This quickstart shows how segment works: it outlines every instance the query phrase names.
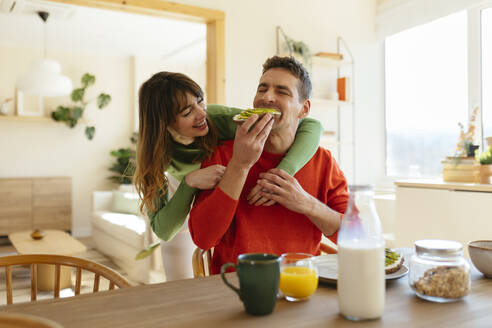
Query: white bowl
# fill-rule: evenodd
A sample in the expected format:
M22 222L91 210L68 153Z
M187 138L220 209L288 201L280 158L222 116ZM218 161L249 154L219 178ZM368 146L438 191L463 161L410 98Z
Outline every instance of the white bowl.
M468 248L471 259L474 266L482 273L488 278L492 278L492 240L479 240L475 241L470 241L468 244Z

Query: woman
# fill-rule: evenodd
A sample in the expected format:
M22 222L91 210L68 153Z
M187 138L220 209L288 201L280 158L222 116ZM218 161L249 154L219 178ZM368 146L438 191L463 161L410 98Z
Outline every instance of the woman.
M219 165L200 169L201 161L212 154L218 141L234 138L236 125L231 118L242 110L218 105L211 105L207 108L203 99L204 95L202 89L192 80L182 73L160 72L154 75L141 86L139 93L139 133L137 149L137 162L134 181L137 190L142 200L140 211L146 209L152 229L158 237L166 241L172 241L163 247L163 263L169 267L165 274L168 280L193 276L189 263L194 246L186 228L180 231L186 221L195 193L199 190L214 188L224 172L225 168ZM316 152L322 130L321 124L316 120L304 119L299 126L295 142L279 166L293 176ZM181 271L171 274L169 260L164 255L169 252L176 261L182 261L188 272ZM256 187L248 197L254 200L255 205L264 204L266 200L258 199ZM172 268L180 266L173 263Z

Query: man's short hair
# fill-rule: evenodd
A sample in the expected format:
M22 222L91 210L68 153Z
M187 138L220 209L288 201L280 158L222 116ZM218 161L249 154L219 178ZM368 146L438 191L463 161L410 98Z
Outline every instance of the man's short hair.
M298 86L298 91L301 99L305 100L310 98L312 90L312 85L309 74L302 64L293 57L284 57L274 56L267 59L263 65L263 74L270 69L277 68L282 68L287 70L296 77L297 77L299 81Z

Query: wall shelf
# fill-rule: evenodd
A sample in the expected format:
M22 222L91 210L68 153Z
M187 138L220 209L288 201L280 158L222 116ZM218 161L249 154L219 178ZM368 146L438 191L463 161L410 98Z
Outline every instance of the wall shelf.
M333 100L325 98L312 98L311 102L322 122L327 121L326 114L328 110L335 109L337 125L333 141L322 140L327 144L336 145L337 160L342 169L347 170L351 165L351 183L356 184L356 162L355 139L355 117L356 113L355 94L355 86L354 82L355 78L354 57L344 39L340 36L336 38L337 44L336 52L319 52L311 56L311 69L314 70L321 68L320 74L331 74L329 71L336 72L336 79L332 82L336 84L341 77L349 77L349 101ZM280 56L285 55L294 56L294 49L289 43L290 39L285 34L280 26L276 26L276 54ZM348 143L352 145L348 151L343 150L343 155L341 146ZM351 138L347 138L347 133L344 133L342 139L342 130L350 129ZM343 117L350 117L350 123L342 124ZM288 47L288 55L282 49L282 43ZM327 66L329 69L322 69ZM303 57L299 60L303 61ZM324 112L323 109L328 109Z
M333 107L335 108L339 106L341 107L352 106L353 104L352 102L348 101L332 100L324 98L311 98L311 102L313 103L322 105L328 107Z
M312 56L313 64L323 66L327 66L336 68L341 67L349 67L352 65L352 61L346 60L338 60L330 58L314 55L316 56Z
M29 122L54 122L50 117L44 116L27 116L7 115L1 115L0 117L0 121L8 121Z

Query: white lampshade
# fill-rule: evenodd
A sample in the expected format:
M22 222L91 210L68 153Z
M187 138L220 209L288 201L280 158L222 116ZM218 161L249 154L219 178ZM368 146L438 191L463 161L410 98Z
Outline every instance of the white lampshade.
M61 96L70 94L72 90L72 81L67 77L61 74L61 65L56 61L48 59L40 59L33 62L27 73L21 76L18 80L16 85L18 90L27 94L30 94L49 97Z

